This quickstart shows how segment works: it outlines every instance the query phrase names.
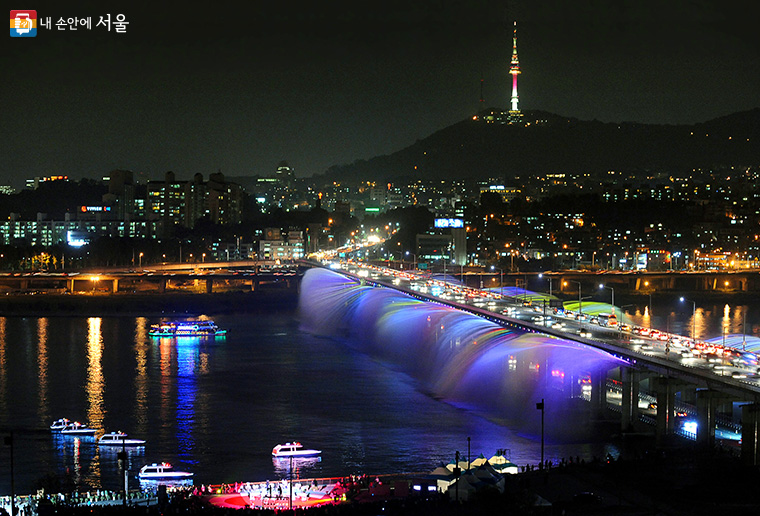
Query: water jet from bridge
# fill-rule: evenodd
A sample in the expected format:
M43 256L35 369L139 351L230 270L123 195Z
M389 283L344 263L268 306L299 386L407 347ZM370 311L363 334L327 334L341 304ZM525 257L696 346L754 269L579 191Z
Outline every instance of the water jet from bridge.
M337 273L322 269L311 269L302 280L299 306L302 328L313 333L343 340L362 351L382 358L421 382L422 389L453 404L466 407L496 419L511 420L533 433L540 427L540 415L535 407L535 401L546 400L547 435L564 438L580 438L587 428L591 381L625 362L601 350L572 341L505 327L481 317L445 305L422 301L394 289L365 285Z

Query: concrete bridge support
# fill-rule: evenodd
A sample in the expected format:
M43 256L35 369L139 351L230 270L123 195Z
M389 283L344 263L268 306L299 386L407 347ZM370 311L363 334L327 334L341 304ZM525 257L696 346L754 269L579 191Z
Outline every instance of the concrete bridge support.
M113 279L112 282L112 292L117 294L119 286L119 280L117 279Z
M741 454L742 462L748 466L756 466L760 465L760 404L756 403L750 403L742 406L742 431Z
M591 389L591 402L592 418L601 419L605 417L607 406L607 370L599 370L592 372L591 377L592 386Z
M656 390L657 405L656 424L656 442L658 446L665 443L669 435L673 434L675 425L674 416L674 411L676 387L676 383L673 379L664 377L657 377L654 382L654 386Z
M696 394L697 416L697 443L701 448L712 449L715 444L716 408L717 401L720 395L714 391L707 389L697 389Z
M211 294L213 291L213 279L209 278L207 278L206 281L205 290L207 294Z
M167 284L167 279L163 277L160 277L158 285L158 289L159 293L165 293Z
M624 431L632 431L639 418L639 392L640 374L637 370L627 367L621 367L622 394L621 411L621 429Z

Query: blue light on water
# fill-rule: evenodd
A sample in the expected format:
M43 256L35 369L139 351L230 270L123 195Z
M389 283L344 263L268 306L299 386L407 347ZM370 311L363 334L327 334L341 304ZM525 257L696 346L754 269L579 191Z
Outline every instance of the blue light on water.
M195 407L197 390L196 379L196 368L198 351L201 339L197 337L178 340L176 344L177 367L177 440L179 447L179 456L181 460L188 461L192 458L195 445L195 441L193 433L193 428L195 421Z

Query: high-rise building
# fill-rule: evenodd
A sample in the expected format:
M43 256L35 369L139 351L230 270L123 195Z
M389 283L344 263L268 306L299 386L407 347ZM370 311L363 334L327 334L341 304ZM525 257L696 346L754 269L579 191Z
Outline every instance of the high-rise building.
M201 174L195 174L193 181L177 181L173 172L167 172L164 181L149 181L148 186L148 200L150 217L159 221L162 235L170 234L173 227L179 225L192 229L199 220L205 217L215 224L237 224L242 220L243 190L237 183L227 182L221 172L211 174L208 182L204 182Z

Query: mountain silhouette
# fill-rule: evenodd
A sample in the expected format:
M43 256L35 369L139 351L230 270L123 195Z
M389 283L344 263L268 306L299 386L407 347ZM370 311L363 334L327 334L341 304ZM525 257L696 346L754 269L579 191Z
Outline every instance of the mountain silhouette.
M631 122L614 123L580 120L540 111L524 112L524 125L505 125L466 120L440 130L408 147L391 154L331 167L323 175L328 180L393 181L413 179L429 180L484 179L500 177L509 182L515 178L550 173L588 174L593 177L611 170L630 172L695 172L731 167L757 166L760 159L760 107L691 125L660 125Z

